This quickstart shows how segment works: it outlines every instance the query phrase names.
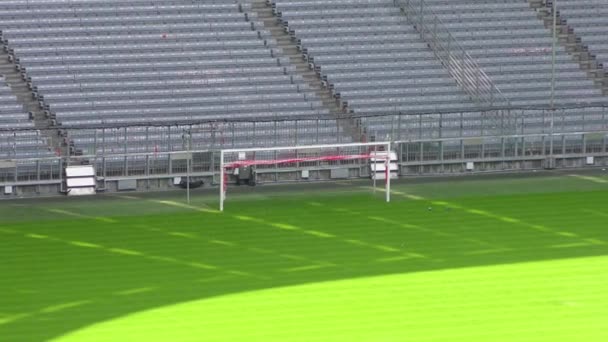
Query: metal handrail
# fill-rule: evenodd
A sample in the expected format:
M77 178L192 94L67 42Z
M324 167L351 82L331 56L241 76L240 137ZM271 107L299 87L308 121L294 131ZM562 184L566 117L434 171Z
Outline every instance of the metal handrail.
M395 5L399 6L409 22L413 25L427 43L434 53L458 84L478 105L488 107L499 107L510 106L510 101L506 97L477 63L452 35L439 17L425 5L425 0L394 0Z

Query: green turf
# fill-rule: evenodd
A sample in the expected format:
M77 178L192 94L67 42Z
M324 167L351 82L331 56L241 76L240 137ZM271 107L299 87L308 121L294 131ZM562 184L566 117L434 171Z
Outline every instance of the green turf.
M608 335L604 322L608 321L608 224L608 177L598 174L586 179L560 175L499 179L466 179L395 184L392 203L383 203L382 196L353 185L291 189L271 188L248 189L242 193L229 193L225 214L214 212L214 194L195 193L191 206L184 205L182 194L133 195L129 198L107 196L89 199L0 201L0 341L180 341L360 341L607 341Z

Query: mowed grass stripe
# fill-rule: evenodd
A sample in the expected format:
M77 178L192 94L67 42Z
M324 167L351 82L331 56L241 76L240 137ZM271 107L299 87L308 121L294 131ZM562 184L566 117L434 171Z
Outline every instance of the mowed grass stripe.
M432 183L394 187L398 190L428 199L426 201L395 197L389 205L368 191L330 194L304 193L232 198L234 202L221 215L182 207L129 199L69 201L52 205L83 216L53 214L43 210L48 202L38 202L27 209L42 216L30 215L29 221L19 217L19 206L13 220L10 212L0 209L10 224L0 225L0 298L4 324L0 324L0 335L11 341L48 340L72 330L132 313L203 299L218 298L262 289L291 289L293 285L331 282L340 279L376 279L380 288L384 282L382 275L419 275L432 286L438 280L450 285L446 289L430 286L425 297L449 298L452 287L473 286L471 292L462 292L468 302L463 307L480 308L470 318L474 323L488 318L500 325L500 311L492 303L503 303L505 310L510 308L510 301L501 302L500 291L509 292L494 281L504 271L508 278L521 278L521 289L531 289L540 294L528 302L520 315L556 311L540 293L555 290L562 283L573 285L561 291L587 301L578 293L579 285L585 286L585 295L602 304L605 283L593 281L598 271L582 264L572 268L547 267L544 279L524 272L528 263L607 255L605 218L583 210L607 212L603 207L608 197L603 185L568 177L510 181L507 187L499 181L476 181L437 185ZM425 278L426 271L470 269L478 266L509 265L512 267L489 276L469 277L475 283L450 283L448 279ZM382 330L390 331L372 309L364 317L369 324L381 328L376 332L382 341ZM565 337L570 328L583 327L577 317L559 322ZM50 313L52 318L41 320L38 313L46 307L68 305L66 309ZM442 302L420 302L420 308L403 307L413 312L430 309ZM276 328L261 329L254 336L282 335ZM421 314L418 326L433 325L435 320ZM490 326L506 334L515 329L509 322L502 322L505 328ZM357 301L357 291L342 293L344 300ZM279 316L292 308L288 305L273 309ZM446 203L477 211L469 212L456 208L445 210ZM165 327L165 316L157 316L155 326ZM486 332L466 330L467 336L482 336ZM317 314L332 313L333 307L319 308ZM107 213L113 222L99 220L95 218ZM85 306L69 307L69 303L89 301ZM321 328L320 332L328 337L339 337ZM394 310L390 306L375 308L381 312ZM574 191L571 184L582 184L580 191ZM390 290L400 294L407 285ZM162 201L183 201L183 199L163 198ZM385 340L395 340L395 335L385 335ZM397 340L404 340L409 335L404 332ZM451 314L462 318L456 308ZM548 315L547 324L556 318ZM197 207L196 195L191 205ZM241 325L252 319L244 317ZM154 289L153 291L137 291L136 289ZM323 300L323 291L316 293Z

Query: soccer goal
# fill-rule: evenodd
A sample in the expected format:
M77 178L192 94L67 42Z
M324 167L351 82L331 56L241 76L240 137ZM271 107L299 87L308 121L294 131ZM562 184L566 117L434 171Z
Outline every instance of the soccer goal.
M220 157L220 211L224 210L224 203L229 185L253 185L266 182L308 182L364 177L371 177L375 189L377 179L381 179L385 184L386 202L390 201L391 158L394 154L390 152L391 142L370 142L368 143L358 143L262 148L230 149L221 150ZM382 170L386 174L378 175L378 170Z

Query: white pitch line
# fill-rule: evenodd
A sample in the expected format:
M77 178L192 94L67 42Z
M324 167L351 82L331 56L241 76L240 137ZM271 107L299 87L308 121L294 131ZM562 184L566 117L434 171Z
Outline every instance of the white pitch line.
M115 195L113 196L119 198L123 199L136 200L141 200L141 198L133 196L125 195Z
M571 174L572 175L568 175L568 176L580 179L602 184L607 184L608 182L608 180L597 177Z
M335 265L329 264L320 264L316 265L312 265L296 267L291 268L283 269L280 271L287 272L296 272L309 271L316 270L329 267L333 267Z
M220 211L211 209L205 206L201 207L197 207L190 205L178 202L173 201L161 200L148 200L151 202L164 205L182 208L189 209L201 212L210 213L220 213Z

